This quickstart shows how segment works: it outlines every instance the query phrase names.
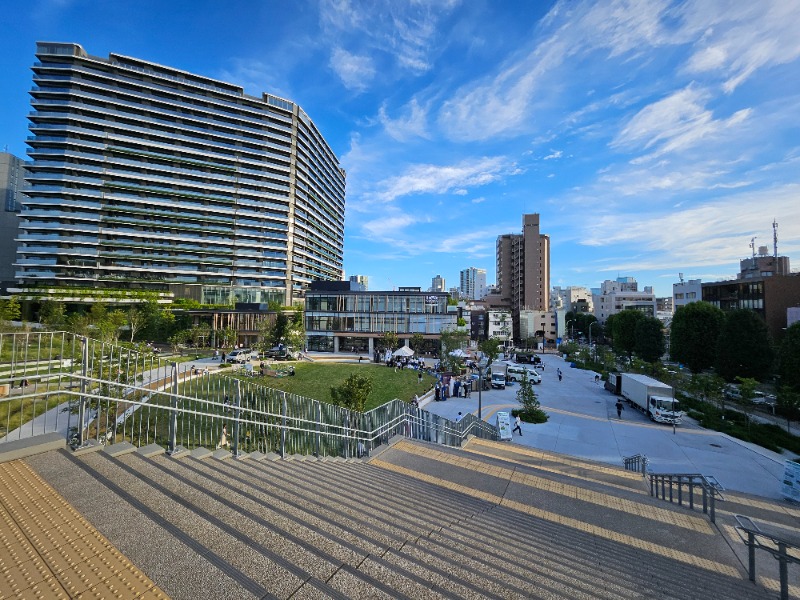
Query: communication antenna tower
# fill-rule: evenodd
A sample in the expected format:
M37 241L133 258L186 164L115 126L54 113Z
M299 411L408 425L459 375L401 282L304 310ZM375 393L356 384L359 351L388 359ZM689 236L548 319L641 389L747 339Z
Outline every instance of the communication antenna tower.
M755 240L758 239L754 236L751 240L750 245L749 245L752 250L752 257L754 261L754 265L755 263L756 249Z
M777 232L778 228L778 224L776 219L774 219L773 224L773 231L774 253L774 258L777 259L778 257L778 236Z
M683 273L679 273L679 280L682 285L684 282L684 275Z

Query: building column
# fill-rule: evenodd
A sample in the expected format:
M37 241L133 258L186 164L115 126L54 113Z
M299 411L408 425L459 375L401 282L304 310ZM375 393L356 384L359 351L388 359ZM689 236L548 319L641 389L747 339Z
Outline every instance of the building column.
M334 336L333 341L333 352L338 354L339 350L339 338L336 336Z
M368 349L369 359L372 360L374 356L374 338L372 337L368 337Z

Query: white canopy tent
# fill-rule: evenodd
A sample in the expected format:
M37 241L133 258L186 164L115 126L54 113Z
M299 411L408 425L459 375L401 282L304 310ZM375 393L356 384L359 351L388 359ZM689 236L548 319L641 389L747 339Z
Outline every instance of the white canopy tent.
M398 357L408 357L413 356L415 352L410 347L406 346L402 346L393 352L393 356Z

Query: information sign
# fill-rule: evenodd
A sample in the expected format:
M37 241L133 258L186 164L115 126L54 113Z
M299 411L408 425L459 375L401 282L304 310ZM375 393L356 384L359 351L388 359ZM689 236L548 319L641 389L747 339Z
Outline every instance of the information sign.
M511 428L511 424L510 413L506 412L497 412L496 414L497 424L500 440L511 440L513 436Z
M785 471L782 484L782 493L785 498L800 502L800 463L789 460L787 460L785 464Z

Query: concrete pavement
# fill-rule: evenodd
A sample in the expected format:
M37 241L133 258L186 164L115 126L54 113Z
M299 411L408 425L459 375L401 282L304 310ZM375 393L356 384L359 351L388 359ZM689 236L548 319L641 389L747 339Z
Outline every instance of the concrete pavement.
M645 416L626 404L620 420L614 406L617 398L594 381L594 372L570 368L568 363L556 355L548 355L545 359L546 368L541 372L543 382L535 386L540 403L549 416L547 424L522 424L523 436L514 435L514 443L589 459L620 465L623 457L639 454L647 455L653 471L711 474L727 489L778 499L783 498L780 493L785 461L794 455L781 455L720 433L704 429L688 418L673 431L672 426L653 423ZM519 385L512 385L503 390L482 392L482 418L493 423L495 412L517 408L516 394ZM478 414L478 393L473 393L470 399L452 398L444 402L432 402L424 406L427 410L454 420L459 412ZM564 379L559 383L556 371L560 367Z

